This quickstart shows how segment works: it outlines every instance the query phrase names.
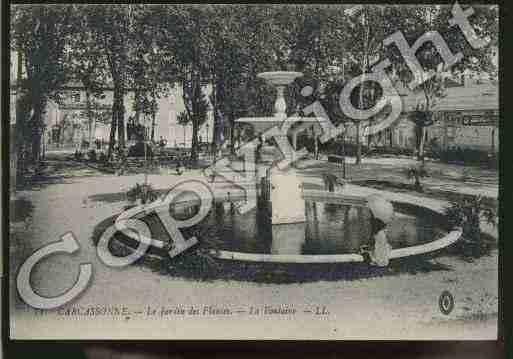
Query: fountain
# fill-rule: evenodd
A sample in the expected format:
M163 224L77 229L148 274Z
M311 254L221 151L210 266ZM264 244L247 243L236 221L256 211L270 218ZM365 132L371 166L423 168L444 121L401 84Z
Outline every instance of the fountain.
M276 158L271 159L272 166L266 174L263 188L257 192L257 202L262 202L262 196L270 209L272 225L305 222L305 205L302 193L302 183L291 168L291 163L306 152L296 152L287 138L287 131L291 124L297 121L311 121L316 122L317 118L307 118L287 117L284 93L285 88L297 78L303 76L301 72L284 71L262 72L256 76L267 81L277 88L277 97L274 108L276 113L271 117L255 117L239 118L237 122L251 124L260 138L264 133L271 134L278 145L284 158L274 166ZM256 157L262 162L262 154L266 150L265 143L261 143ZM265 173L257 171L257 176L255 184L261 183ZM269 192L266 198L265 191Z
M272 157L270 165L261 160L251 167L256 158L262 158L257 149L262 150L262 146L258 146L258 138L242 145L245 156L244 170L247 181L238 185L252 188L257 197L249 200L246 194L221 195L204 190L199 197L200 203L216 203L212 210L199 205L199 211L207 215L200 223L184 217L177 222L169 203L163 200L134 208L123 213L116 219L116 226L123 227L122 220L138 218L149 226L165 226L160 229L150 228L152 235L160 238L150 241L151 246L161 255L171 257L199 242L201 238L184 239L179 228L207 226L214 237L222 239L224 247L212 254L223 260L289 263L328 263L361 262L365 260L361 248L370 245L372 218L381 219L390 235L391 245L387 258L393 259L435 251L450 245L460 238L462 231L458 228L447 228L445 219L439 208L431 208L427 205L419 206L419 198L409 199L389 192L386 199L368 196L376 191L367 188L350 185L341 192L331 192L319 190L305 190L301 181L291 165L298 157L306 154L306 150L296 151L291 145L286 133L294 122L320 122L320 118L287 117L284 93L286 87L303 74L296 72L263 72L257 75L277 88L274 116L239 118L237 122L251 124L258 135L273 136L283 158ZM242 212L232 211L233 202L241 203L250 210ZM156 214L169 220L148 222L146 218ZM198 203L182 200L181 206L197 207ZM142 242L136 235L132 240ZM394 220L394 211L399 214ZM167 234L159 237L159 232ZM412 238L404 240L405 235ZM179 240L174 239L178 233Z

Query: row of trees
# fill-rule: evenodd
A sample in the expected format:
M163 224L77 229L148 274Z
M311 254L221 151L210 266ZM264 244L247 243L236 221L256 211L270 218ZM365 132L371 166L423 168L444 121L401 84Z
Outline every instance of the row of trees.
M135 113L155 117L158 99L177 86L181 86L185 110L179 120L192 124L192 161L197 159L198 131L206 116L208 105L202 87L209 83L212 87L211 102L214 108L214 127L219 126L221 114L231 127L237 117L272 114L274 93L270 87L255 76L260 72L278 69L300 71L306 75L290 87L286 98L291 112L296 112L316 100L321 101L335 123L349 120L341 113L338 103L338 94L348 79L369 72L373 63L386 57L393 62L389 69L394 80L408 83L413 77L395 46L383 46L383 39L400 30L410 44L429 30L440 31L453 53L463 50L465 57L451 71L467 69L492 72L496 69L490 61L490 47L496 45L498 33L497 7L482 6L474 8L475 12L471 19L477 34L490 40L486 47L474 50L457 27L450 27L448 20L451 16L451 6L417 5L413 6L373 5L349 8L341 5L139 5L19 5L11 7L11 53L16 52L23 63L26 75L18 84L19 98L17 109L17 142L19 150L31 149L31 159L37 162L40 156L40 146L43 117L49 99L60 102L63 86L70 81L79 81L86 91L86 112L93 118L92 102L103 96L106 88L113 89L109 158L112 154L114 139L121 149L125 146L124 130L125 112L124 99L129 90L135 92ZM429 111L443 94L440 76L434 76L416 89L425 95L424 111ZM355 90L355 106L363 108L370 107L380 93L376 83L366 81ZM432 44L426 43L416 53L424 67L440 72L440 57ZM299 91L307 84L316 89L311 96L303 98Z

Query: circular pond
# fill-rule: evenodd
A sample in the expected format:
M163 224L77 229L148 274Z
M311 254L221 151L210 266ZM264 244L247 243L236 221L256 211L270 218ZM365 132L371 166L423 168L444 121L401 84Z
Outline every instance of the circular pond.
M269 256L282 255L291 256L318 256L358 254L362 246L371 245L370 221L371 215L367 206L315 200L305 200L306 222L298 223L272 225L266 210L257 208L240 215L236 210L237 203L225 201L215 203L206 217L198 224L181 230L185 238L195 236L201 241L215 240L217 249L221 251ZM394 202L395 218L388 226L388 239L393 249L412 247L432 242L445 236L450 231L443 215L426 208L410 204ZM193 216L198 212L199 201L188 201L170 205L169 210L174 218L182 220ZM167 242L171 240L156 214L149 214L141 219L147 223L152 233L152 238ZM154 253L165 255L167 253L162 249L153 248ZM127 242L135 242L128 238Z
M257 210L241 215L232 210L227 202L217 204L213 210L200 226L206 228L218 238L221 239L220 246L222 250L251 253L276 254L293 254L318 255L359 253L361 247L370 244L370 211L367 207L315 201L306 201L306 222L302 223L271 225L264 215L259 214ZM441 217L422 207L404 206L396 214L396 218L388 227L388 238L392 248L401 248L426 243L441 237L447 233Z

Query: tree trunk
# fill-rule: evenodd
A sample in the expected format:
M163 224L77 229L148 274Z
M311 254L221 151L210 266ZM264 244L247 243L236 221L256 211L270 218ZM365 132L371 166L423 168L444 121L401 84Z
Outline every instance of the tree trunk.
M34 112L31 120L32 130L32 153L31 160L33 164L38 164L41 159L41 144L42 128L44 124L43 118L44 112L46 106L46 102L44 98L38 98L34 103Z
M22 98L21 91L22 69L22 51L18 48L17 55L17 70L16 93L16 116L13 130L14 134L14 138L10 137L14 143L11 147L12 153L11 152L12 160L12 166L11 170L12 172L10 178L12 182L10 187L11 191L16 192L16 186L18 174L19 172L24 173L24 164L22 159L23 147L24 149L23 123L24 119L21 102Z
M230 124L230 152L232 155L235 154L235 121L233 117L234 116L230 116L230 120L229 118Z
M111 160L112 153L114 148L114 144L116 136L117 122L117 110L116 108L117 104L114 100L112 111L112 119L111 123L109 139L109 143L107 155L107 159Z
M92 148L93 142L93 118L91 109L90 94L88 89L86 89L86 109L88 121L88 127L89 137L88 135L89 148Z
M117 120L118 142L118 146L121 151L125 148L125 127L124 116L125 112L124 105L124 94L122 88L114 88L114 99L117 103Z
M424 126L422 126L420 130L420 138L418 152L418 160L420 160L424 161L424 147L426 132L426 127Z
M364 63L361 70L363 75L359 90L359 105L361 111L364 106L364 92L365 76L367 71L368 59L368 42L370 29L368 26L366 29L365 47L364 58ZM356 163L357 165L361 164L361 153L362 153L360 137L360 121L357 121L356 133L356 144L357 148L356 159ZM365 24L365 18L364 16L361 21ZM365 16L365 12L361 15Z
M198 158L198 129L199 131L198 120L195 118L193 118L192 123L192 136L191 143L191 157L190 157L192 164L196 165Z
M188 112L192 125L191 151L191 155L190 159L192 164L196 164L198 159L198 141L200 106L201 97L202 93L201 84L201 79L198 68L193 68L192 73L192 89L191 111Z
M314 150L315 160L319 160L319 150L318 137L314 132Z
M225 94L223 74L220 66L216 68L216 79L214 96L214 102L213 106L214 116L213 132L212 141L214 154L216 154L218 148L217 137L220 130L220 124L219 113L222 109L222 104L224 100Z
M355 164L359 165L360 163L361 165L361 159L362 151L360 137L360 121L357 121L356 124L356 160Z
M93 118L92 131L93 137L93 141L96 140L96 133L97 123L96 118L94 115Z
M140 124L140 104L142 100L141 101L141 96L140 92L136 92L135 97L136 104L135 119L135 124L138 125Z
M155 133L156 119L156 115L154 110L152 113L152 117L151 140L153 143L155 140Z
M124 118L124 95L123 91L119 85L115 85L114 87L112 115L112 118L110 134L110 141L107 155L109 159L111 158L117 131L117 139L118 137L117 145L120 150L124 149L125 145Z
M34 164L38 164L41 158L40 159L41 151L41 135L42 131L41 130L38 126L34 126L32 133L32 151L31 162Z
M495 128L492 128L491 135L491 154L493 155L495 152Z

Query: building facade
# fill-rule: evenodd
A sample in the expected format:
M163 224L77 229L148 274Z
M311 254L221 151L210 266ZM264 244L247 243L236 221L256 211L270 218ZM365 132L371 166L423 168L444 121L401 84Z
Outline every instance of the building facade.
M425 145L436 142L442 149L453 148L467 148L498 153L499 145L499 104L498 85L488 81L468 80L447 88L445 97L439 100L433 109L434 124L426 128ZM417 103L422 102L422 97L409 92L403 93L402 97L403 109L401 116L389 127L375 134L367 135L365 129L361 129L361 142L369 146L383 146L414 149L417 147L418 137L415 124L408 118L416 108ZM355 141L356 137L355 126L351 124L348 128L347 137L349 141Z
M104 98L94 102L93 111L103 119L90 124L86 112L86 93L81 83L70 83L62 89L64 99L59 103L49 101L44 118L45 125L44 134L44 146L57 147L63 147L78 146L83 140L96 139L108 142L110 131L110 122L109 118L113 100L113 90L107 87L104 91ZM178 83L169 95L158 100L158 108L155 119L155 140L165 139L168 146L190 147L192 140L192 128L190 124L184 126L177 123L177 116L185 110L182 95L182 88ZM10 61L10 121L13 126L16 120L16 80L18 76L17 57L15 52L11 52ZM125 138L127 138L127 124L136 117L134 109L134 91L129 91L124 100L125 114ZM198 136L205 142L213 139L213 112L209 111L206 122L200 128ZM138 116L141 123L151 133L152 119ZM206 95L211 94L211 86L205 86L203 90ZM26 78L24 65L22 67L20 77Z
M94 114L91 124L86 111L87 98L83 87L76 85L70 85L63 88L63 101L58 104L54 102L50 102L46 115L46 141L51 148L62 147L78 146L84 141L88 142L98 140L108 144L110 134L111 114L113 99L113 90L108 88L104 90L104 98L99 100L91 99L91 110ZM183 125L179 124L177 120L178 114L185 110L180 87L178 85L168 96L158 99L158 109L155 116L154 140L158 141L162 139L166 141L168 147L190 147L192 140L192 128L191 124ZM149 140L153 119L149 116L137 115L134 109L134 93L129 90L124 100L125 114L124 129L127 142L133 140L130 129L130 125L134 125L136 121L144 128ZM213 113L209 111L206 122L202 125L199 131L199 138L203 141L211 140L213 129Z

